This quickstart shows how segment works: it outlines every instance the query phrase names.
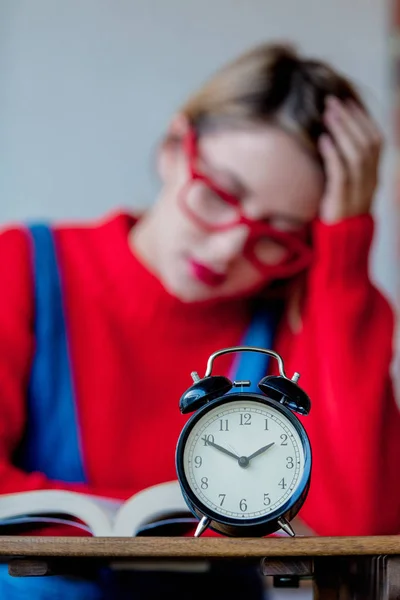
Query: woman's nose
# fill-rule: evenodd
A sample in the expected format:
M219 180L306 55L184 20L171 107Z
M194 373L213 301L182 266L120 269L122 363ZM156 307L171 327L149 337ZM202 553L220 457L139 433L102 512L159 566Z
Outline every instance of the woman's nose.
M245 225L238 225L238 226L225 230L214 233L213 240L213 259L216 265L221 269L227 266L240 255L242 255L249 236L249 228Z

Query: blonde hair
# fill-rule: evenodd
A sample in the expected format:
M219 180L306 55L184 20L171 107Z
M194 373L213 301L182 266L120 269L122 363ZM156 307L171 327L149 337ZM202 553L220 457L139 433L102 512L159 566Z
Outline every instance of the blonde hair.
M275 43L260 45L246 52L220 69L185 103L181 109L197 132L201 133L209 128L224 126L239 126L249 124L273 124L296 136L319 159L318 139L325 130L323 119L326 97L331 95L343 100L351 99L366 110L364 105L357 91L347 78L327 63L313 58L302 57L292 45Z

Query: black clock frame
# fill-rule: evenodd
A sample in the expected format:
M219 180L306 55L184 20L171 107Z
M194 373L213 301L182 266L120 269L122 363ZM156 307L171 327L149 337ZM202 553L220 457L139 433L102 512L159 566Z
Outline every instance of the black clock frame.
M183 428L178 440L175 459L178 478L184 498L191 512L199 519L206 517L211 520L209 526L212 530L230 537L261 537L275 532L281 528L277 521L282 518L290 522L299 511L307 497L310 485L312 459L310 442L304 427L296 415L284 405L275 400L261 394L245 392L238 392L225 395L210 401L200 408L192 415ZM244 520L228 517L215 512L201 502L189 485L184 469L183 460L184 451L188 436L196 423L208 412L219 405L227 404L234 400L240 400L242 403L244 399L255 401L274 408L290 421L299 435L303 448L305 462L303 474L295 491L283 505L268 515Z

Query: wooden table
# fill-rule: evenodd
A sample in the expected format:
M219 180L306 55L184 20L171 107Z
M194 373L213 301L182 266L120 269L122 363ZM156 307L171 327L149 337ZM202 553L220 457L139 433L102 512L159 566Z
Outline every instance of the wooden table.
M236 561L259 565L264 575L273 577L276 585L295 585L301 577L313 580L314 596L319 599L352 598L359 600L374 598L381 600L400 600L400 536L378 536L374 537L309 537L252 539L246 538L206 538L144 537L140 538L38 537L0 537L0 560L8 562L10 574L14 576L42 576L55 574L87 572L92 567L111 563L119 568L139 567L141 563L171 561L178 563L194 561Z

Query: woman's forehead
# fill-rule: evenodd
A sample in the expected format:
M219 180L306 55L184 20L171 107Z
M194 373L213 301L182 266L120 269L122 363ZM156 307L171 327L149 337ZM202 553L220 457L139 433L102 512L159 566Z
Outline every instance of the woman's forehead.
M205 136L200 140L200 153L207 165L210 174L218 175L222 184L241 189L245 199L254 203L254 210L258 210L270 203L284 205L296 212L300 211L300 216L308 220L314 218L323 190L323 175L317 161L309 155L293 137L280 129L270 126L254 128L222 130Z

